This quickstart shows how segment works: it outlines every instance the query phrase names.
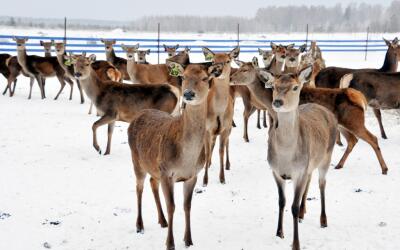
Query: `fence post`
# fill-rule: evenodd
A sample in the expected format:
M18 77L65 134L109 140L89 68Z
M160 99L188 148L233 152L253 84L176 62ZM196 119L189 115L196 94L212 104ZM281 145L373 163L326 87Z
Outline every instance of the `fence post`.
M157 49L158 57L158 65L160 62L160 23L158 23L158 40L157 38L158 45L157 47L158 51Z
M308 42L309 30L309 26L307 23L306 28L306 50L307 48Z
M67 37L66 39L67 33L67 19L68 18L64 17L64 45L66 49Z
M366 42L365 49L365 62L367 59L368 47L369 33L369 27L368 25L367 30Z
M237 45L239 48L240 42L240 25L238 22L237 27Z

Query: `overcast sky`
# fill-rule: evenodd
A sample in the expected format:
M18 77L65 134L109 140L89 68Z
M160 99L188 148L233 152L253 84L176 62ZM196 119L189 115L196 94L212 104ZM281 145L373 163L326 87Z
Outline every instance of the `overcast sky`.
M189 0L98 0L64 0L59 1L55 0L2 0L6 2L0 5L0 16L22 16L31 17L60 18L66 16L70 18L100 19L115 20L132 20L142 16L157 15L172 15L176 14L209 16L226 15L252 17L258 8L270 5L287 5L294 4L299 5L303 4L312 5L320 5L325 2L330 6L340 2L343 5L353 2L361 2L363 1L341 0L306 0L300 1L278 0L246 0L242 1L226 0L201 0L197 1ZM362 2L371 3L381 3L385 5L390 4L391 0L365 0Z

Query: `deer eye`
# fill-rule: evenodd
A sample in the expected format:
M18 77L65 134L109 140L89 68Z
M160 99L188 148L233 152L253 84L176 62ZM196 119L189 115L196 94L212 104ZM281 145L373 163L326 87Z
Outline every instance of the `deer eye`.
M293 89L293 91L297 91L298 90L298 86L295 86Z

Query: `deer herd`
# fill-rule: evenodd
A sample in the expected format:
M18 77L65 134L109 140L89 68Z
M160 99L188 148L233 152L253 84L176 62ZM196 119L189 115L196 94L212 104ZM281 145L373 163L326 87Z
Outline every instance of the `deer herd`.
M29 99L31 99L34 82L38 83L42 100L46 95L45 88L47 78L56 77L60 83L60 89L54 99L58 99L67 82L70 87L70 100L75 82L80 92L81 104L85 101L83 91L96 108L99 119L92 124L93 146L98 153L103 153L97 141L97 128L108 124L106 155L111 153L111 142L115 121L129 122L128 139L136 181L137 203L137 216L136 227L138 234L144 231L142 215L142 196L145 178L148 173L158 213L158 223L163 227L168 227L167 249L175 249L173 231L174 203L174 183L183 181L185 224L184 242L186 246L192 245L191 224L191 203L198 173L204 168L203 186L208 184L208 173L215 144L219 136L219 182L226 183L225 170L230 170L229 139L234 124L233 117L236 97L241 97L244 105L244 140L249 143L248 122L250 115L257 111L257 127L261 129L260 112L264 113L263 126L268 128L268 143L267 158L277 185L279 197L279 214L276 236L283 238L283 215L286 202L285 195L285 181L291 179L294 187L294 197L291 209L293 220L293 238L292 249L300 249L298 223L305 215L308 189L313 172L318 168L321 206L320 227L328 227L325 209L325 195L326 177L335 143L341 145L340 134L347 140L347 148L335 168L341 169L359 138L371 145L379 162L382 174L386 175L388 170L376 137L365 127L365 113L368 105L372 108L378 120L382 138L387 138L382 122L381 109L400 109L400 73L396 73L400 54L399 39L384 40L388 46L383 66L379 69L353 69L333 67L326 67L321 51L316 42L296 48L294 44L284 45L271 43L271 50L258 49L263 63L262 67L255 56L251 62L239 61L240 47L235 47L228 53L216 53L204 46L203 51L206 61L202 63L191 63L188 46L179 52L179 45L163 47L169 58L162 64L149 64L146 59L151 50L139 50L139 45L119 45L126 54L126 58L118 57L115 52L116 40L100 39L105 47L106 61L99 60L93 55L67 53L64 42L40 42L45 52L44 56L28 55L26 48L27 38L14 37L18 55L0 54L0 73L8 80L3 94L14 95L18 76L30 77ZM159 193L160 183L167 208L167 221L164 216ZM51 55L52 47L56 48L56 56ZM240 67L236 68L231 67L233 60Z

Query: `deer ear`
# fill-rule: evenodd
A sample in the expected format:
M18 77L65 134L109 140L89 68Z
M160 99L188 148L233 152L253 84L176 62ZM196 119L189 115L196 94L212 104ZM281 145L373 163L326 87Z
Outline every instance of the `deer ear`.
M105 43L105 40L102 38L99 40L103 43Z
M44 44L44 43L41 39L40 41L40 46L43 46Z
M388 47L389 46L391 45L391 42L390 41L385 39L384 37L383 39Z
M12 39L13 41L17 41L17 37L15 36L13 36Z
M294 48L295 44L293 43L288 45L287 44L286 49L290 49Z
M172 76L176 77L179 76L183 76L184 70L183 66L181 64L167 60L166 63L167 66L169 70L169 74Z
M301 84L303 84L309 81L311 77L313 68L314 67L310 66L308 67L307 67L301 70L298 74L298 78Z
M234 60L236 64L240 67L242 67L245 63L244 62L237 59Z
M265 70L260 69L258 72L258 74L260 78L261 81L265 84L265 88L272 88L275 80L275 76L270 72Z
M121 46L122 50L126 52L127 48L124 44L121 44Z
M179 44L178 43L175 47L175 51L176 50L179 48Z
M137 44L132 47L136 50L140 47L138 46L140 46L138 42Z
M259 55L263 55L263 50L259 48L258 49Z
M150 53L150 49L147 49L146 52L147 55L151 54Z
M112 44L116 44L116 40L114 38L112 41Z
M239 55L240 51L240 47L238 46L232 50L229 54L229 56L233 59L237 58Z
M185 50L186 52L190 52L191 49L187 46L186 45Z
M86 51L84 51L83 53L82 51L82 56L84 56L85 58L86 54Z
M270 45L273 51L275 51L277 49L277 45L275 43L271 42Z
M299 51L302 53L306 51L307 47L307 46L308 45L304 44L299 47Z
M259 68L258 58L257 57L253 57L252 62L253 67L255 68Z
M164 44L163 43L164 51L167 51L167 46Z
M96 55L95 54L91 54L88 59L89 59L89 62L92 63L96 61Z
M203 47L202 50L205 57L205 60L209 61L213 59L215 54L209 49L207 47Z

